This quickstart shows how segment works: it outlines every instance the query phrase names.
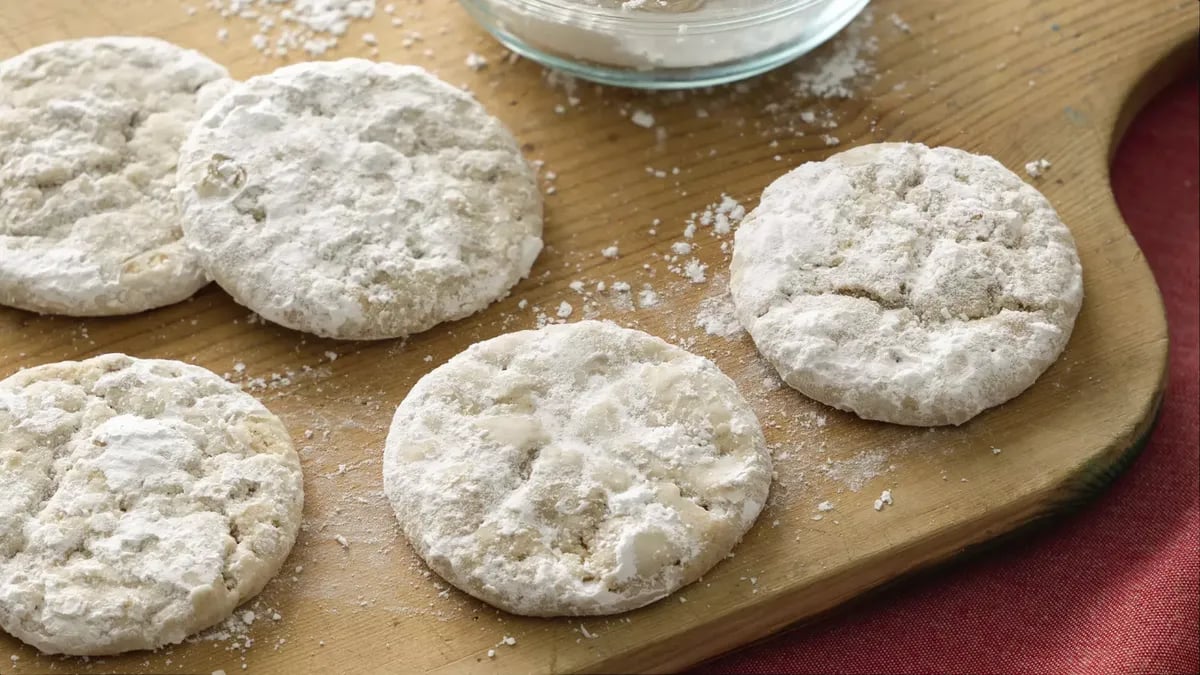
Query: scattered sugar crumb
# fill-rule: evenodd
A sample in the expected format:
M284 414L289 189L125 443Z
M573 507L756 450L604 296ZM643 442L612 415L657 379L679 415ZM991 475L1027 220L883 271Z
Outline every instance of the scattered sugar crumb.
M877 511L881 511L885 505L889 506L893 504L893 498L890 490L884 490L879 498L874 501L874 509Z
M562 301L556 311L556 315L560 318L565 319L571 316L573 312L573 308L571 304L565 301Z
M375 0L207 0L203 7L227 20L241 19L255 31L250 43L264 55L287 59L292 49L302 49L312 56L319 56L337 45L339 37L344 35L352 22L371 18L375 12ZM189 18L197 14L197 8L187 5L185 10ZM369 33L362 38L367 44L375 45L374 37ZM228 30L222 28L217 37L222 41L228 38Z
M601 254L606 258L613 259L617 258L619 255L619 247L615 245L612 245L601 250Z
M631 115L630 120L636 125L643 128L652 128L655 124L655 117L650 113L643 110L637 110Z
M1052 166L1051 162L1044 158L1042 158L1037 160L1029 162L1024 165L1024 169L1029 176L1033 178L1039 178L1047 172Z
M645 308L653 307L659 303L659 295L652 289L646 288L640 291L638 299L638 303L640 307Z
M868 32L873 23L873 14L868 8L837 37L805 61L810 65L794 75L793 86L794 94L800 98L841 99L851 98L855 93L858 81L875 73L873 57L878 51L878 40Z
M486 58L474 52L470 52L465 59L465 65L472 70L477 72L485 68L489 64Z
M706 275L707 265L695 258L691 258L685 264L682 273L686 277L693 283L697 284L702 283L706 280Z

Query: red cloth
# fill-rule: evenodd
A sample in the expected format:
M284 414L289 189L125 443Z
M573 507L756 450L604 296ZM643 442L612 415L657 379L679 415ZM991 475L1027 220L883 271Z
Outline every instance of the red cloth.
M1139 116L1121 144L1112 169L1114 191L1126 219L1156 275L1167 309L1170 332L1170 377L1159 423L1141 457L1095 502L1036 535L868 601L831 620L794 630L703 665L699 673L882 673L923 672L1020 673L1196 673L1200 668L1200 460L1198 456L1198 350L1198 298L1200 143L1197 81L1194 75L1161 93Z

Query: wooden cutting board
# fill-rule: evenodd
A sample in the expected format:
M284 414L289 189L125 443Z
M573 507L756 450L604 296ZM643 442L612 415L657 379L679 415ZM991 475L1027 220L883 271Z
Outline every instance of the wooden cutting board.
M531 61L506 61L504 51L448 0L396 3L397 28L385 13L355 25L329 57L373 55L362 34L375 33L379 58L421 64L470 89L514 130L528 154L558 176L548 181L546 249L529 279L507 299L479 315L399 342L349 343L318 339L259 322L214 286L179 305L128 318L74 320L0 309L0 377L23 367L115 351L195 362L244 384L284 419L301 449L306 477L305 528L283 572L249 608L257 615L242 637L209 636L164 651L90 660L45 657L0 634L0 672L275 673L665 671L679 669L816 615L890 580L941 561L1091 496L1130 460L1151 427L1163 387L1168 342L1163 309L1152 275L1117 211L1109 186L1107 163L1128 119L1159 84L1192 60L1200 6L1193 0L1001 0L985 3L933 0L876 2L872 24L792 66L740 86L683 94L658 95L553 82ZM641 328L711 357L738 382L763 421L778 464L772 503L733 556L692 587L648 608L608 619L544 620L507 616L444 586L413 557L381 495L380 453L391 412L418 378L476 340L535 325L539 312L553 317L563 301L572 305L571 321L590 314ZM864 422L808 400L776 382L747 337L711 335L695 321L719 306L729 260L721 241L701 227L694 256L707 265L705 282L694 284L667 268L688 217L727 194L751 208L762 188L787 169L855 145L887 139L947 144L993 155L1020 173L1025 162L1047 157L1054 166L1035 184L1048 195L1076 236L1084 267L1086 301L1067 352L1029 392L959 428L926 430ZM153 35L208 52L242 78L269 70L283 61L262 57L250 44L250 23L213 14L201 0L6 0L0 4L0 58L51 40L117 33ZM862 44L851 97L831 100L796 92L795 76ZM636 109L654 114L655 129L640 128L627 117ZM633 307L610 289L616 280L632 284ZM659 296L655 307L636 307L645 283ZM489 60L481 72L464 65L470 51ZM895 503L877 512L872 502L889 488ZM590 298L568 288L573 280L586 280ZM621 256L609 260L599 250L616 243ZM599 280L611 290L591 293Z

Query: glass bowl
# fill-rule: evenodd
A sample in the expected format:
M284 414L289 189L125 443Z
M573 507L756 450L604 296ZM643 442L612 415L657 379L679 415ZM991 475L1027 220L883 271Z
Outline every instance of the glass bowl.
M599 83L649 89L678 89L714 85L743 79L779 66L820 45L849 23L869 2L865 0L460 0L469 13L486 29L511 50L547 66Z

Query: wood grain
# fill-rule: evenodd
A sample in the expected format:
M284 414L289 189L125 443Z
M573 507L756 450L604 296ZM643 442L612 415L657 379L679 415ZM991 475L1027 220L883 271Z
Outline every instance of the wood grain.
M1150 271L1120 218L1109 189L1107 162L1120 130L1160 77L1187 62L1198 25L1198 4L1190 0L1001 0L984 4L942 0L874 3L874 72L845 100L815 100L795 94L790 80L822 54L743 85L683 94L657 95L579 85L577 106L534 63L505 61L502 49L447 0L396 4L405 26L393 29L385 15L355 26L332 57L371 54L359 37L366 30L379 35L379 58L426 65L452 83L464 83L515 131L528 154L559 175L547 200L546 253L514 295L479 315L402 341L351 343L322 340L261 323L213 286L184 303L134 317L79 321L0 309L0 377L26 366L114 351L192 361L244 383L285 420L303 453L307 495L305 529L285 569L256 602L250 649L230 649L230 640L203 639L166 650L90 661L46 657L0 634L0 671L14 672L256 672L483 672L666 671L678 669L832 608L856 595L1056 511L1094 491L1150 429L1162 388L1167 337L1162 305ZM521 299L550 313L565 300L581 315L586 300L567 286L574 279L651 285L663 300L652 309L623 309L608 292L591 298L592 313L666 337L712 358L739 383L763 421L778 460L772 503L733 557L677 596L625 616L581 621L527 619L505 615L445 587L412 556L380 492L379 458L390 413L416 379L474 341L534 325L534 310L517 308ZM854 145L883 140L916 140L989 153L1014 169L1045 156L1054 166L1037 185L1049 196L1077 238L1084 269L1086 300L1067 353L1027 393L959 428L928 431L864 422L775 387L748 339L707 335L693 320L701 301L720 294L728 257L706 230L696 238L711 280L691 285L663 262L689 215L727 193L751 207L762 188L786 169ZM0 4L0 58L50 40L116 33L154 35L208 52L242 78L278 66L250 46L247 22L224 21L204 8L191 17L173 0L8 0ZM832 115L838 127L826 130L796 122L804 109ZM632 108L652 112L665 137L629 123ZM487 69L473 73L463 62L472 50L490 59ZM893 490L895 505L877 513L871 504L883 488ZM598 251L616 241L622 256L608 261ZM837 507L818 521L815 505L826 499ZM913 32L901 32L887 18L900 13ZM407 49L401 40L412 30L423 38ZM504 635L517 638L516 646L495 646ZM215 38L222 25L232 32L227 43ZM826 146L822 133L837 135L839 146Z

